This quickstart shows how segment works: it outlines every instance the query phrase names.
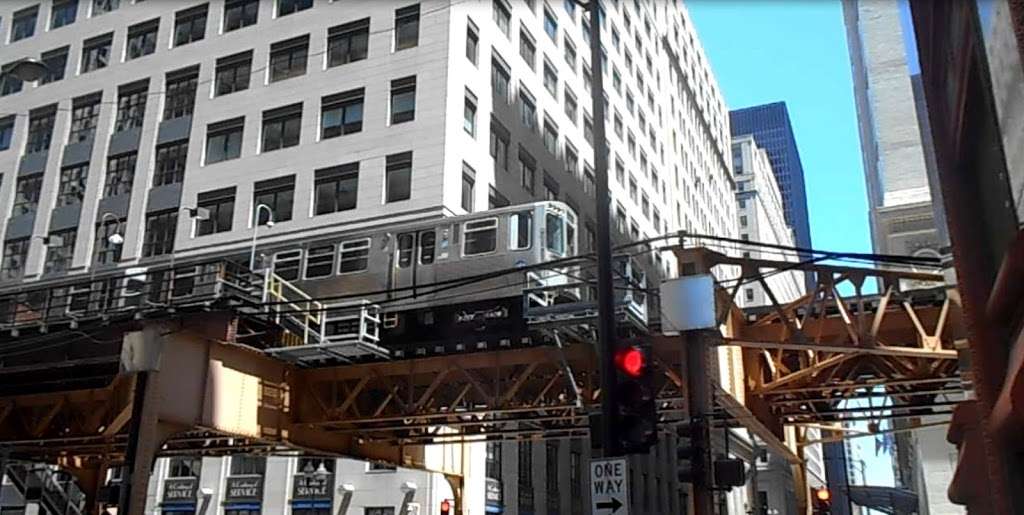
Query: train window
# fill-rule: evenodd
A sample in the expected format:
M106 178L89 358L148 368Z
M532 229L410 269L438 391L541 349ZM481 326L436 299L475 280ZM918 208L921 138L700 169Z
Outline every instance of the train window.
M510 215L509 220L509 227L510 231L509 242L509 246L510 250L520 250L529 248L531 246L532 224L532 212L528 211L524 211Z
M309 279L329 276L333 273L334 265L334 245L323 245L325 246L312 247L308 250L306 260L305 278Z
M419 258L420 264L430 264L434 263L436 243L436 233L431 229L430 231L424 231L420 233L419 252Z
M497 218L491 218L484 220L466 222L463 229L464 237L464 242L463 255L466 256L485 254L496 250L497 236Z
M565 249L565 244L564 221L560 215L555 213L547 213L546 218L546 248L555 254L564 255Z
M284 280L290 281L298 279L302 254L302 250L291 250L273 254L273 272L279 277Z
M567 256L575 256L577 253L577 243L576 226L571 221L567 221L565 226L566 238Z
M403 268L409 267L412 264L415 246L414 243L415 238L413 233L405 233L399 235L397 239L398 243L398 267Z
M343 242L340 249L340 265L339 274L353 273L363 271L368 268L368 261L370 245L370 238Z

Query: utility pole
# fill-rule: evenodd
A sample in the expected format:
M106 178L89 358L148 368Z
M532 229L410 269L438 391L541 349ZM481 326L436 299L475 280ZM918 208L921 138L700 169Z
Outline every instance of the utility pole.
M616 375L613 361L616 333L616 323L613 291L610 210L610 198L608 188L608 151L605 133L605 112L603 78L603 59L601 45L601 23L600 4L598 0L591 0L582 6L590 13L591 93L592 100L594 164L596 184L596 208L598 324L598 347L600 363L601 413L600 424L601 446L604 457L620 455L611 426L613 419L613 393L616 388Z

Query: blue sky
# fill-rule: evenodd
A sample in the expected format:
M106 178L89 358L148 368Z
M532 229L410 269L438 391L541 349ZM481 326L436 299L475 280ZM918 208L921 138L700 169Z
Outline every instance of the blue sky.
M871 245L867 214L867 204L842 11L839 0L687 0L687 5L730 109L784 100L788 107L805 172L813 247L818 249L871 252Z
M805 173L813 247L818 249L868 252L872 251L867 214L867 204L849 60L840 0L687 0L687 5L730 109L784 100L788 107ZM855 454L866 461L866 471L872 485L893 485L891 465L887 454L875 455L873 437L851 440Z

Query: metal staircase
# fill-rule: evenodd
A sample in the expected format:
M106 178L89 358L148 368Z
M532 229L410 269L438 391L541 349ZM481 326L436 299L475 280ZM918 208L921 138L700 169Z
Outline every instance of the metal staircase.
M85 496L71 476L47 466L15 463L7 465L6 474L15 488L22 496L27 503L34 502L39 504L44 514L53 515L80 515L84 514Z

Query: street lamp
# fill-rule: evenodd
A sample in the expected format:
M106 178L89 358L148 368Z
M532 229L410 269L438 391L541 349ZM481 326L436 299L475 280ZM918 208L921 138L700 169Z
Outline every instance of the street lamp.
M19 80L26 82L34 82L41 79L50 73L50 69L45 63L29 58L24 58L5 65L0 70L0 76L5 75L9 75L14 77Z
M256 247L257 243L258 229L260 225L260 213L261 209L265 209L268 215L268 220L266 224L268 228L272 228L274 224L274 215L272 209L266 204L261 203L256 206L254 213L254 223L249 266L251 271L255 271Z
M124 242L124 237L121 233L122 227L122 220L116 215L109 212L104 212L101 217L101 225L105 225L108 217L113 219L116 225L115 232L107 237L107 241L112 245L122 245Z

